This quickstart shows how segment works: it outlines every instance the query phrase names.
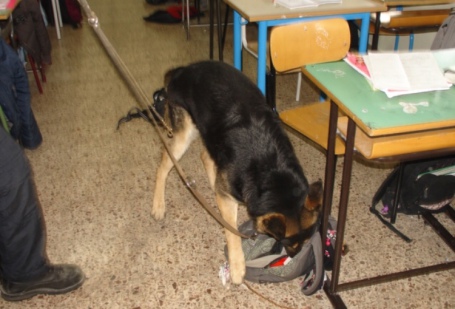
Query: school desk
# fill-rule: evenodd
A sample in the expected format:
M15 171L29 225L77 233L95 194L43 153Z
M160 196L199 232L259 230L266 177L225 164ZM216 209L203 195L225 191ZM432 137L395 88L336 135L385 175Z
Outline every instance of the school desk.
M316 7L313 7L291 10L281 6L273 4L273 0L224 0L226 4L234 10L233 23L233 30L234 66L241 71L242 65L242 47L241 28L242 24L253 22L257 23L258 27L258 40L257 85L265 95L266 58L267 46L267 33L269 27L295 22L327 18L340 17L350 20L361 20L359 51L364 53L367 49L369 24L371 12L387 11L387 7L382 2L373 0L344 0L339 4L327 4Z
M367 159L385 160L390 159L405 161L427 158L455 153L455 87L442 91L435 91L389 98L381 91L373 90L365 78L343 61L306 66L302 71L331 101L328 145L322 230L326 230L331 209L335 168L334 144L337 130L345 136L345 150L340 198L334 266L331 277L323 288L336 308L346 308L338 292L361 287L448 269L455 268L455 261L444 261L439 264L340 284L339 279L341 264L341 254L347 216L352 165L354 152L359 153ZM427 102L426 106L419 104L415 113L405 113L401 102L414 103ZM444 239L454 252L453 236L450 236L451 245ZM339 110L348 117L338 117Z

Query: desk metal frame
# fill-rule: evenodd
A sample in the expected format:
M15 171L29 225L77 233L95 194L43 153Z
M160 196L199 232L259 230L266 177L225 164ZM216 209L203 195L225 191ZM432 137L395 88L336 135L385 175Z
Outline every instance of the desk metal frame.
M354 148L355 134L357 126L356 121L349 117L346 139L339 207L337 231L337 240L335 248L334 263L331 277L324 286L324 290L335 308L347 308L338 293L343 291L411 277L455 268L455 261L438 264L364 279L357 280L345 283L339 283L342 251L346 221L353 161L354 155ZM321 231L326 231L328 226L328 219L331 211L335 174L335 140L337 129L338 115L339 107L336 102L338 100L328 95L331 100L331 106L329 120L329 130L327 156L326 162L324 190L323 217ZM447 148L430 151L407 154L394 158L395 160L406 161L415 160L455 153L455 142ZM437 226L440 223L430 214L425 214L424 219L432 225L451 248L455 251L452 235L444 235L444 230ZM304 69L304 74L311 79L313 75ZM324 88L322 84L316 83L320 90ZM453 217L453 210L450 215Z
M289 14L284 16L273 12L273 4L269 3L271 10L270 14L259 18L248 16L245 14L241 15L235 5L234 0L224 0L226 4L233 8L233 30L234 40L233 44L234 62L234 67L240 70L242 69L242 52L241 29L242 24L246 24L249 22L256 22L258 26L258 50L257 73L257 85L264 94L266 89L266 80L267 57L266 53L267 49L267 40L268 28L270 27L292 23L312 20L334 18L343 18L347 20L361 20L359 48L359 52L363 53L367 51L370 13L380 11L386 11L386 6L381 3L374 3L374 5L364 12L359 12L359 9L350 11L341 6L333 5L325 5L320 7L318 11L314 11L302 9L298 10L290 10ZM259 1L256 5L266 5ZM242 17L246 21L242 22ZM366 3L372 3L367 0Z
M355 20L359 19L362 20L360 33L361 32L359 44L359 53L365 53L367 49L368 37L368 30L370 18L370 13L365 13L347 14L326 16L320 17L314 17L298 18L279 20L274 20L258 21L258 49L257 72L257 85L261 91L265 94L266 90L266 79L267 57L266 53L267 49L267 35L269 27L277 26L292 23L306 21L341 17L347 20ZM242 54L241 27L242 23L240 14L234 11L234 22L233 26L234 36L234 41L233 45L234 53L234 67L240 70L242 69Z

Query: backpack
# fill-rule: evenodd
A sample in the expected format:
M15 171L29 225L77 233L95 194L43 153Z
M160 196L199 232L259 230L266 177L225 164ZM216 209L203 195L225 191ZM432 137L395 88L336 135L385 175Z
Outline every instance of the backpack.
M394 169L383 182L374 196L372 200L370 211L374 214L388 227L398 235L408 242L412 240L395 228L389 220L392 216L393 207L397 193L397 186L401 167L402 176L401 186L398 198L396 213L401 213L409 215L419 215L423 212L443 212L449 206L454 197L455 191L455 175L446 174L450 168L455 170L455 155L442 158L416 161L402 164ZM380 201L383 206L379 211L376 207Z
M58 0L61 14L62 22L66 24L70 24L74 28L79 28L81 24L82 20L82 13L80 5L77 0ZM46 15L48 21L51 25L55 25L54 17L53 13L52 0L42 0L41 2Z
M239 226L238 231L249 236L258 235L254 238L242 239L242 248L245 256L246 266L245 280L258 283L275 283L293 280L300 277L302 279L301 284L301 290L303 294L308 296L313 294L321 288L324 282L325 274L325 270L331 270L333 262L334 249L336 237L336 220L329 216L329 225L326 244L324 246L324 256L322 253L323 247L320 234L317 230L297 255L291 258L287 255L285 250L282 245L273 238L264 234L258 234L254 227L253 221L249 220ZM226 264L220 268L220 277L225 285L226 275L229 266ZM227 247L225 247L225 253L227 258Z

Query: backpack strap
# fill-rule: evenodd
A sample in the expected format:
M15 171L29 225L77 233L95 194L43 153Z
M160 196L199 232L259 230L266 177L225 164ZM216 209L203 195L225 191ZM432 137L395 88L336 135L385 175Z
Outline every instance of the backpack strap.
M321 237L319 232L315 232L311 239L312 251L314 255L314 259L315 263L314 268L310 272L305 275L301 290L304 295L308 296L313 294L321 288L323 284L325 275L324 271L323 260L324 260L323 255L322 242Z
M396 228L390 221L386 220L376 208L376 206L381 200L385 193L387 188L388 187L394 183L392 182L398 182L399 172L399 168L395 168L387 177L381 185L378 190L374 196L372 200L372 204L370 208L370 212L374 214L380 221L396 234L408 243L412 241L412 240Z
M370 209L370 212L377 216L378 219L391 230L396 234L402 238L404 240L409 243L413 241L412 240L400 231L391 223L387 220L383 218L383 217L380 213L375 207L375 205L374 203Z

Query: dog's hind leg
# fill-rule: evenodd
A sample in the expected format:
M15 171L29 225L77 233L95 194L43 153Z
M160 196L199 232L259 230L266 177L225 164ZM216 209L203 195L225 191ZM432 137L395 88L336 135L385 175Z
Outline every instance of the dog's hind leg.
M155 219L159 220L164 218L165 212L165 185L168 174L174 165L165 148L164 149L161 162L156 174L156 180L153 200L152 213ZM169 146L170 151L177 161L184 155L184 154L193 140L198 136L198 132L191 119L185 111L185 116L181 118L182 121L178 130L174 131L174 135Z
M201 159L202 161L208 177L211 188L215 191L215 187L216 175L217 172L215 164L206 149L204 149L204 150L201 154Z
M225 229L225 233L226 237L231 280L235 284L242 284L246 271L245 260L240 237ZM226 222L236 229L237 225L238 202L231 196L217 190L216 195L216 200L222 216Z

